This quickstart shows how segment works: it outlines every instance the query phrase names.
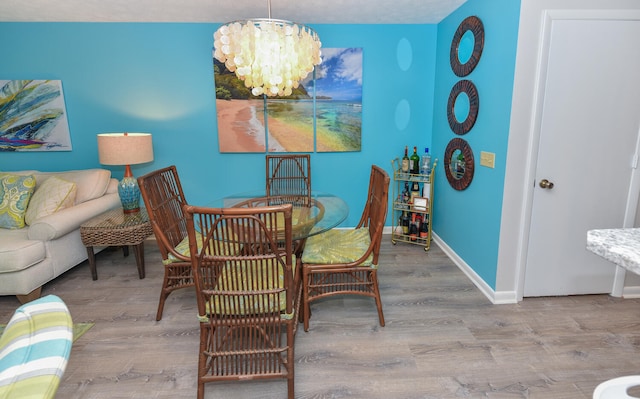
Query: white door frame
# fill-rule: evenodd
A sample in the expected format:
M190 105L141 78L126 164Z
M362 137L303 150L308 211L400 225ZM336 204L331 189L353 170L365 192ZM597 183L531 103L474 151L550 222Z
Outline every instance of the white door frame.
M544 97L544 83L546 79L547 58L549 47L551 22L556 19L640 19L640 4L627 0L584 0L578 5L572 0L522 0L520 20L520 29L516 62L509 142L507 154L496 283L494 299L494 303L511 303L523 300L525 271L530 229L538 146ZM624 282L624 270L618 270L614 279L612 294L620 295ZM627 208L625 224L634 222L629 217L632 212ZM634 170L634 187L638 187L638 173ZM637 190L632 190L636 198L629 203L637 203Z

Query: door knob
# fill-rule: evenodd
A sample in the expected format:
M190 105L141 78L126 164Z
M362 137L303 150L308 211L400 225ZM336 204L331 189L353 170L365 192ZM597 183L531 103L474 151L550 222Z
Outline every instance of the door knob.
M544 189L551 189L554 187L554 183L547 180L547 179L543 179L539 182L539 186Z

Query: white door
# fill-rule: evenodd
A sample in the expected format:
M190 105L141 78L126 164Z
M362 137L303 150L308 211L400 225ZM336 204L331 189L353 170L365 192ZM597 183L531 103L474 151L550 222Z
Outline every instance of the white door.
M546 76L540 79L545 86L540 128L529 239L524 284L524 296L540 296L603 293L611 293L615 268L611 263L585 250L588 229L623 227L630 200L638 198L630 189L632 180L640 119L640 21L619 20L563 19L552 21L548 46ZM545 178L554 186L542 188L539 183Z

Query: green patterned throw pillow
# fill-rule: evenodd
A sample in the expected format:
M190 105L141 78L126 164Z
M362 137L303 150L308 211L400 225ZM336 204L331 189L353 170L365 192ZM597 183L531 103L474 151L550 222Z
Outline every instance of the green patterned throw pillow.
M33 175L23 176L5 174L0 177L0 228L17 229L25 227L25 213L32 194L35 188L36 181Z

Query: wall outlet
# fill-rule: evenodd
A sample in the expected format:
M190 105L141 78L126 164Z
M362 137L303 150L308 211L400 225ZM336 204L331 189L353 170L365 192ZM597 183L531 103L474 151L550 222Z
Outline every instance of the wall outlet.
M495 166L495 153L485 152L486 151L481 151L480 156L480 164L481 166L485 166L490 168L494 168Z

